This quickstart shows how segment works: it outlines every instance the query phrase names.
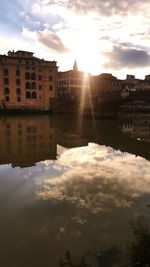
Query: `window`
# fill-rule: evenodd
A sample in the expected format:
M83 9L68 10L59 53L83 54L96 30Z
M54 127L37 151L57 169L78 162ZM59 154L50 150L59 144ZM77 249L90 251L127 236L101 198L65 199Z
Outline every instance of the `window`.
M11 128L9 123L7 123L6 126L6 128L10 129Z
M51 91L53 90L53 86L51 84L49 87L50 92Z
M4 69L4 75L8 75L9 74L8 69Z
M21 136L22 134L22 130L20 130L22 129L18 130L18 136Z
M9 94L9 88L7 86L4 90L5 95L6 94Z
M25 79L30 80L30 74L31 73L27 72L25 74Z
M21 83L20 79L16 79L16 85L20 85Z
M6 136L9 137L11 136L11 131L9 130L6 131Z
M36 92L32 92L32 99L36 99Z
M29 82L26 82L26 89L30 89L31 87Z
M16 94L19 95L21 95L21 89L19 88L16 89Z
M38 75L38 80L41 81L42 81L42 75Z
M52 81L53 79L53 77L51 76L49 76L49 81Z
M6 102L9 102L9 96L6 96L5 99Z
M26 99L30 99L31 97L31 96L30 92L26 92Z
M36 74L35 73L31 73L31 78L32 80L36 80Z
M36 89L36 83L34 82L32 82L31 87L32 89Z
M18 144L20 144L21 146L22 142L22 139L19 138L18 140Z
M9 84L9 80L10 79L6 78L4 80L4 85L8 85Z
M21 102L21 97L19 96L17 96L17 102Z
M20 76L20 70L18 68L16 71L16 76Z

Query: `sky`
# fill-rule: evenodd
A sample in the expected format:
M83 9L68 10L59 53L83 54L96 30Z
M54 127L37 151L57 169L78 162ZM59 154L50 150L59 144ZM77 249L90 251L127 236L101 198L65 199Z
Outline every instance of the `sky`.
M2 0L0 6L0 54L5 54L10 50L25 50L34 52L36 57L43 58L46 60L56 60L60 71L72 69L73 64L76 58L79 70L89 72L94 75L102 73L111 73L119 78L125 78L127 74L132 74L139 78L143 78L150 73L150 51L149 47L150 43L150 16L149 12L150 4L149 0L118 0L23 0Z

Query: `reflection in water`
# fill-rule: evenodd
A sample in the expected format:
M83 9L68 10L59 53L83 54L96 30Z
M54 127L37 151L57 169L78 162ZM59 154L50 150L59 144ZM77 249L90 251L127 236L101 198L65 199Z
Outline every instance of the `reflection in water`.
M88 145L88 143L87 139L83 139L79 134L72 132L64 132L60 129L58 133L58 141L59 145L69 148L78 147Z
M123 133L128 135L139 140L140 141L146 142L150 142L150 114L148 113L149 114L143 113L145 114L138 113L134 114L129 114L125 113L125 114L122 113L121 119L121 123L120 127Z
M22 169L18 168L13 168L9 165L2 166L0 169L0 189L1 201L0 205L1 215L1 226L0 230L1 240L1 251L3 256L0 260L3 266L10 266L10 258L6 257L8 251L15 266L57 266L58 259L64 253L64 249L70 248L73 254L81 256L90 248L96 249L101 245L108 246L115 245L120 246L126 242L131 238L129 221L140 213L147 213L147 205L149 204L150 190L150 163L144 159L130 154L118 151L95 144L89 144L89 146L67 150L61 155L57 161L45 161L37 164L36 166Z
M37 195L45 199L52 198L65 201L70 202L79 207L90 209L91 212L96 213L103 211L109 210L113 207L129 207L137 197L143 193L150 193L150 163L139 157L135 159L135 156L128 154L124 154L119 151L113 151L115 150L94 144L89 144L89 146L80 148L72 149L65 151L57 161L53 167L53 171L48 174L47 178L43 182L43 191ZM48 168L52 168L51 163ZM142 175L142 181L140 180Z
M74 118L66 116L58 117L40 116L42 117L13 117L1 118L1 139L6 144L1 144L0 160L2 164L10 162L18 166L26 166L26 168L14 167L10 164L0 165L0 216L0 266L11 267L42 267L57 266L60 257L68 247L75 256L82 256L91 248L95 250L102 246L107 247L116 245L120 247L131 239L130 220L136 217L140 212L149 216L147 207L150 203L150 162L132 154L141 155L147 158L147 154L149 143L140 142L121 133L114 122L98 122L94 131L90 119L83 120L82 127L78 128L79 122ZM5 152L7 140L11 140L11 150L8 156ZM31 152L29 148L36 139L37 149ZM17 142L20 136L24 145L20 146ZM56 160L58 144L61 152ZM21 146L22 154L17 151ZM63 149L63 145L71 149ZM77 144L77 148L71 148ZM134 153L122 153L121 151Z
M8 163L12 163L15 167L15 165L24 166L33 166L36 162L47 159L56 159L56 134L57 130L53 124L51 118L44 116L46 117L39 116L38 118L30 117L14 117L0 117L0 148L1 146L0 155L0 164Z
M62 152L59 152L65 148L69 148L87 146L90 141L102 145L110 146L115 149L141 156L147 159L150 159L150 142L148 143L150 132L149 116L146 117L138 116L134 119L130 117L127 119L123 117L120 120L119 128L116 121L97 121L93 123L93 120L89 119L83 119L82 122L77 117L69 116L16 116L0 117L0 164L5 164L12 163L13 166L19 166L23 167L32 166L41 161L47 159L56 160L57 156ZM130 133L130 135L123 134L125 133ZM122 132L119 131L120 128ZM130 138L131 136L135 138Z

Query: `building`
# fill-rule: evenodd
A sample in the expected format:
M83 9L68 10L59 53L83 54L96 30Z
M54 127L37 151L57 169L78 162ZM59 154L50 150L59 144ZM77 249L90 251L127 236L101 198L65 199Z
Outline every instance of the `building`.
M133 91L142 92L146 92L150 91L150 75L146 75L144 80L142 79L138 79L134 77L136 76L132 75L127 75L125 80L122 81L122 90L128 92L135 92Z
M58 72L57 84L57 88L59 97L80 98L84 91L84 93L88 92L90 88L90 75L85 73L86 72L78 71L77 63L75 62L72 70L67 71L63 72Z
M134 77L136 76L127 74L126 77L126 79L124 80L122 80L122 91L125 92L132 92L136 91L137 85L140 84L141 80L140 80Z
M107 93L120 92L121 90L121 81L119 80L111 74L107 73L102 73L102 74L95 76L94 75L91 79L91 91L93 96L97 96L103 93Z
M136 90L138 91L145 92L150 92L150 75L146 75L144 80L139 80L139 82L136 86Z
M57 65L55 61L45 61L44 59L40 59L34 56L32 52L22 51L18 51L14 52L9 50L8 55L0 55L0 108L18 109L22 109L51 110L51 101L56 95L56 87L57 69Z

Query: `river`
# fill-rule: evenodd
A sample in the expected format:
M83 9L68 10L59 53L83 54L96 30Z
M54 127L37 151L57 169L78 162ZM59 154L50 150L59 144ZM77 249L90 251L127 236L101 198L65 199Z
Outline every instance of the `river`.
M81 257L90 251L95 251L101 247L115 246L120 247L128 243L132 239L131 226L131 221L139 215L149 216L150 190L150 114L129 114L125 113L117 120L105 120L86 118L70 115L50 116L46 115L34 116L0 116L0 123L0 252L0 266L9 267L38 267L59 266L59 260L68 249L75 258Z

